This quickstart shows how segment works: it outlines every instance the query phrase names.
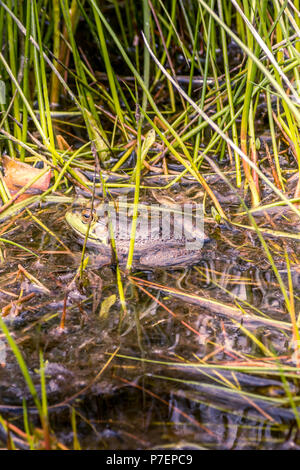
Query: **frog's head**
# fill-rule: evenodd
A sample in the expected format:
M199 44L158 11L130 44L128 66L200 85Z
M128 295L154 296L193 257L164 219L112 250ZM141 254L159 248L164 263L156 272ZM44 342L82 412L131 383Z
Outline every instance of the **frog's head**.
M78 209L70 209L66 214L66 220L73 230L81 237L85 238L88 231L88 236L87 240L92 243L97 245L102 244L108 244L108 231L106 222L97 217L95 209L93 212L90 208Z

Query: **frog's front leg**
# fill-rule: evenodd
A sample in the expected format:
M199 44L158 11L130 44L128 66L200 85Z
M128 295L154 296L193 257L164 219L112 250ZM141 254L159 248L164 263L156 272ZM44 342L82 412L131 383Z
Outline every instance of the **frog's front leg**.
M184 248L169 247L165 249L159 249L154 251L150 251L146 254L142 255L139 260L139 264L142 266L153 267L182 266L191 264L195 264L201 260L201 250L191 250Z

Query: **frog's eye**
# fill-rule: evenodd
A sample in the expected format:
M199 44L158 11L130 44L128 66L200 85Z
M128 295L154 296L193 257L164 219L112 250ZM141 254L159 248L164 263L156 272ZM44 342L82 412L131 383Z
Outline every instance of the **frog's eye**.
M91 209L87 209L83 211L81 215L82 222L85 224L89 223L93 220L94 214L92 210Z

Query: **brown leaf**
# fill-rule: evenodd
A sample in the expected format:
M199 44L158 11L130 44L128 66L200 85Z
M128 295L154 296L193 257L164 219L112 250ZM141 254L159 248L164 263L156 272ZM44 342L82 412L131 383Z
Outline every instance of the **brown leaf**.
M42 173L45 171L40 169L35 168L28 164L12 159L7 156L2 156L2 164L4 169L5 175L4 179L6 184L8 188L12 193L17 192L21 188L28 184L36 177L41 174L41 177L32 184L26 191L26 193L33 193L47 190L50 184L51 174L50 168L47 173L42 175Z
M62 151L71 149L71 147L68 143L64 138L62 135L56 135L56 136L58 147Z

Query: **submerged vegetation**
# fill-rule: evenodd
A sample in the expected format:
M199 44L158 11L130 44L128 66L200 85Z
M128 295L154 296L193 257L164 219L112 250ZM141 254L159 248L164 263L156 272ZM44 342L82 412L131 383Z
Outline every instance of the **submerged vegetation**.
M0 442L9 449L154 448L299 448L300 286L299 255L300 223L300 1L200 0L56 0L0 1L0 142L3 171L0 175L0 297L2 312L0 319ZM125 268L115 258L113 267L96 268L86 238L81 249L65 224L64 213L85 198L94 206L100 201L111 201L124 194L132 198L134 223L138 213L138 203L181 204L192 202L203 205L205 231L211 240L198 263L178 269L133 272L136 223L132 224L131 241Z

